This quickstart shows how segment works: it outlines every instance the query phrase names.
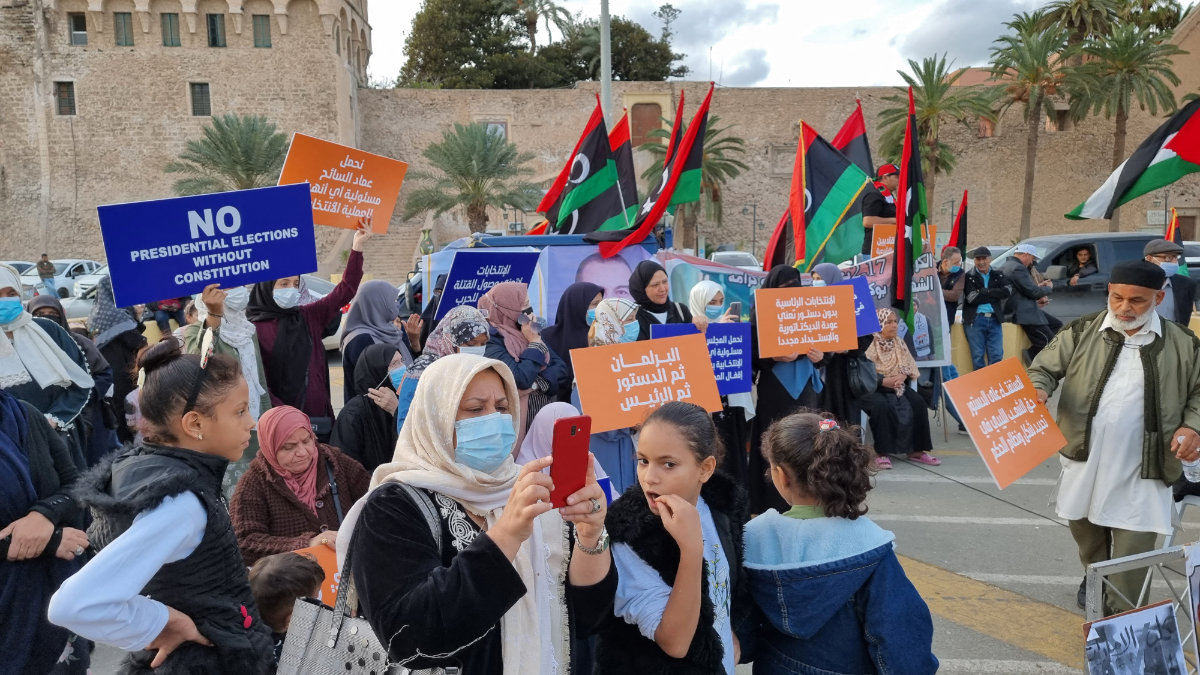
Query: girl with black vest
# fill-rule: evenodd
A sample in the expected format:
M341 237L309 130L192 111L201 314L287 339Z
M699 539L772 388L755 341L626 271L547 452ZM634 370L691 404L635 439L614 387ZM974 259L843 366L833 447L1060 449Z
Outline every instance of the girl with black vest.
M95 517L88 538L101 551L81 571L66 581L50 602L49 620L90 639L130 651L120 673L265 673L271 662L272 641L269 628L260 620L221 490L221 479L229 462L238 459L248 444L255 421L249 410L249 391L236 360L226 356L183 355L180 342L170 337L145 352L138 361L145 378L139 397L146 444L126 446L83 477L78 495Z
M638 480L611 506L606 523L613 545L613 557L619 571L613 618L601 628L597 657L598 673L653 675L733 674L740 655L740 640L748 637L750 606L742 572L743 531L748 515L745 491L724 475L716 472L722 445L707 411L690 403L670 402L653 412L642 425L637 455Z

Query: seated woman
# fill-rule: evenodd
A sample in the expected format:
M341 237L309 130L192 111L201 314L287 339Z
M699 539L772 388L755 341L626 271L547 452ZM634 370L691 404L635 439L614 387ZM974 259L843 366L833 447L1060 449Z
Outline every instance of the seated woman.
M336 448L317 442L308 416L289 406L279 406L266 411L258 421L260 451L236 487L229 510L239 547L247 566L264 556L318 545L335 546L339 528L346 509L366 492L369 477L363 467Z
M890 468L891 462L887 455L906 454L911 461L934 466L940 465L941 461L931 454L932 446L927 408L923 398L908 385L918 378L918 370L914 358L904 341L897 336L899 321L897 313L889 307L876 310L882 328L866 351L866 355L875 365L879 381L878 390L862 399L863 410L868 414L880 467Z
M338 555L350 567L363 615L388 649L390 661L411 669L452 668L475 675L567 672L573 636L585 636L610 614L617 580L604 527L605 499L592 471L588 472L585 487L567 498L568 506L554 510L549 501L552 480L540 471L552 462L545 457L519 468L513 459L517 387L509 370L497 361L459 353L435 361L419 380L409 418L401 432L394 461L376 471L377 487L350 511Z

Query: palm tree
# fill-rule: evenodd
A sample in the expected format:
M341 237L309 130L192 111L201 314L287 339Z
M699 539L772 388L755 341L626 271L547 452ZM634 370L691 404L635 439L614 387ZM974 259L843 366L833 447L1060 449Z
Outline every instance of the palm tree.
M1177 0L1123 0L1122 5L1117 12L1123 22L1134 24L1144 29L1157 33L1167 33L1175 29L1183 18L1184 11L1180 4Z
M518 19L524 26L530 43L530 52L534 52L537 48L536 37L539 20L544 18L547 31L550 35L550 27L552 23L564 34L572 24L571 16L566 9L557 4L552 0L505 0L504 5L507 10L516 12Z
M1106 118L1115 118L1115 124L1112 167L1116 168L1124 158L1128 118L1132 104L1149 111L1151 115L1157 115L1160 107L1167 113L1177 109L1172 87L1180 84L1180 78L1174 73L1172 57L1188 53L1165 41L1170 35L1152 35L1150 30L1128 24L1117 27L1111 35L1092 40L1082 50L1088 62L1079 68L1081 86L1078 96L1072 103L1076 115L1081 116L1091 107L1091 115L1103 111ZM1119 215L1115 213L1110 222L1110 231L1119 231Z
M683 218L683 246L694 245L701 213L719 227L723 224L723 202L721 195L724 184L749 168L742 160L737 158L745 153L745 140L740 137L725 135L734 125L720 126L720 115L709 115L703 146L700 193L700 201L679 205L675 216ZM645 143L639 148L649 152L654 157L652 164L642 174L642 179L651 180L661 175L667 147L664 143ZM664 119L665 127L648 132L647 137L669 139L671 123ZM686 122L681 127L681 135L686 133Z
M950 73L945 54L933 57L927 57L919 64L912 60L908 61L912 74L897 71L913 92L923 170L928 203L934 203L933 195L937 174L950 174L956 163L956 156L950 146L940 141L939 133L942 121L951 120L970 125L980 118L995 121L996 117L992 109L993 92L987 88L976 86L959 86L955 84L965 71L961 69ZM900 158L908 113L907 92L883 98L895 105L880 112L878 121L884 130L881 139L882 156Z
M465 207L470 231L474 233L483 232L488 221L487 208L511 207L532 212L544 191L534 184L516 180L520 176L532 174L532 169L522 166L535 156L531 153L519 153L515 145L480 124L463 125L455 124L454 131L444 132L442 141L428 145L422 154L439 173L409 172L409 179L426 184L411 192L406 202L404 217L409 218L432 211L435 217L459 206Z
M1109 33L1119 18L1118 12L1119 8L1118 0L1056 0L1043 7L1039 28L1046 29L1055 26L1066 30L1068 43L1072 46L1082 45L1086 40Z
M1077 48L1068 46L1067 31L1055 24L1041 31L1034 28L1040 23L1038 13L1032 15L1021 13L1005 24L1013 31L995 40L991 55L992 77L999 82L997 86L1001 114L1015 104L1022 104L1027 128L1027 140L1024 187L1019 234L1020 241L1031 235L1031 219L1037 148L1042 116L1054 114L1053 100L1062 93L1076 68L1068 65Z
M182 196L271 186L277 183L287 151L288 140L286 135L276 131L276 126L262 116L243 116L228 114L213 118L210 124L204 127L202 140L188 140L183 152L165 167L165 172L185 174L173 184L175 194Z

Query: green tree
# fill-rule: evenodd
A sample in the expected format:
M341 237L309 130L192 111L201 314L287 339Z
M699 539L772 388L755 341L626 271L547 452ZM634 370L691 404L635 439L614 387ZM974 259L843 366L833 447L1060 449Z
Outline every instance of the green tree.
M670 43L662 38L655 39L642 25L622 17L611 17L612 77L618 81L662 81L670 77L684 77L690 72L686 66L674 64L685 56L673 52ZM598 80L600 53L599 21L589 19L573 25L561 42L543 48L539 53L548 69L563 69L572 74L572 80L566 84L572 84L577 80Z
M1130 23L1153 33L1167 33L1175 29L1181 21L1184 15L1184 11L1178 0L1123 0L1118 10L1118 14L1122 22Z
M1019 234L1019 241L1028 238L1031 233L1031 220L1037 149L1043 115L1055 114L1054 100L1063 93L1073 75L1074 67L1068 64L1077 48L1068 46L1067 31L1056 24L1038 31L1039 16L1022 13L1006 24L1011 32L995 40L991 55L991 75L996 80L1001 114L1014 105L1021 104L1027 127L1027 139L1024 187Z
M941 125L947 121L955 121L968 125L974 124L979 119L996 120L992 107L994 93L991 89L977 86L960 86L956 84L966 70L951 71L944 55L924 58L920 64L912 60L908 61L912 73L897 71L913 91L914 102L927 199L927 203L934 204L933 194L937 175L951 173L956 163L956 156L951 147L940 140ZM883 98L894 106L880 111L879 122L882 128L881 149L883 157L900 159L908 112L907 92L902 89L900 94Z
M523 165L535 157L530 153L519 153L516 146L498 134L490 132L481 124L466 125L456 124L454 130L444 132L442 141L430 144L421 154L437 169L434 173L410 172L408 181L423 184L410 193L406 202L404 215L406 219L431 211L435 217L460 206L465 208L470 232L483 232L488 221L487 208L515 208L531 212L537 205L543 190L536 185L518 179L534 172Z
M1080 46L1088 39L1107 34L1118 20L1118 0L1056 0L1043 7L1040 28L1045 29L1055 26L1067 31L1068 43L1072 46Z
M1170 34L1153 34L1153 29L1144 29L1132 24L1118 26L1110 35L1091 40L1082 50L1086 61L1079 69L1081 86L1076 97L1072 102L1074 114L1081 117L1090 109L1093 115L1103 112L1107 119L1115 118L1112 168L1116 168L1124 159L1128 117L1133 104L1157 116L1159 108L1168 113L1177 109L1172 87L1181 84L1173 69L1173 57L1188 53L1166 41ZM1119 231L1119 215L1115 212L1110 224L1110 231Z
M682 223L681 238L683 246L694 246L701 214L719 228L723 225L723 201L721 197L723 186L749 167L739 158L745 155L745 139L727 134L734 125L720 126L721 116L709 114L703 146L700 201L677 205L676 216ZM671 123L664 118L664 127L647 133L647 137L664 139L663 143L646 143L639 147L653 155L653 163L642 173L642 178L648 181L656 179L662 174L666 151L665 141L669 139ZM686 134L686 122L681 129L681 134Z
M524 26L530 46L529 52L537 51L537 36L538 22L544 18L548 36L550 33L550 27L552 22L559 30L564 35L572 23L571 17L567 10L552 0L504 0L504 8L515 13Z
M524 29L519 25L515 11L505 9L502 0L425 0L421 10L415 16L405 46L406 61L400 73L399 84L403 86L426 84L447 88L496 88L497 79L506 79L506 75L497 73L497 69L510 68L521 62L515 54L527 51L518 44Z
M181 196L264 187L277 184L287 151L288 140L286 135L276 131L275 125L262 116L245 116L227 114L215 117L203 129L203 137L199 140L189 140L183 152L165 167L166 172L184 175L173 184L174 193Z

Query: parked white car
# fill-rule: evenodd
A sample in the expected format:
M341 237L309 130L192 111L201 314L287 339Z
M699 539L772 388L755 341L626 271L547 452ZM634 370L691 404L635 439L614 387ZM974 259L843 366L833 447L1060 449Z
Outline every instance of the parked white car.
M753 271L762 271L762 265L752 254L742 251L717 251L710 254L710 260L727 265Z
M74 289L74 280L81 276L94 273L104 265L94 260L78 259L57 259L52 261L56 268L54 283L60 298L68 297ZM23 288L23 296L26 301L45 291L35 265L22 272L21 277Z
M109 269L108 265L104 265L93 272L89 274L81 275L75 278L73 288L71 295L77 297L81 296L96 285L101 278L109 274Z

